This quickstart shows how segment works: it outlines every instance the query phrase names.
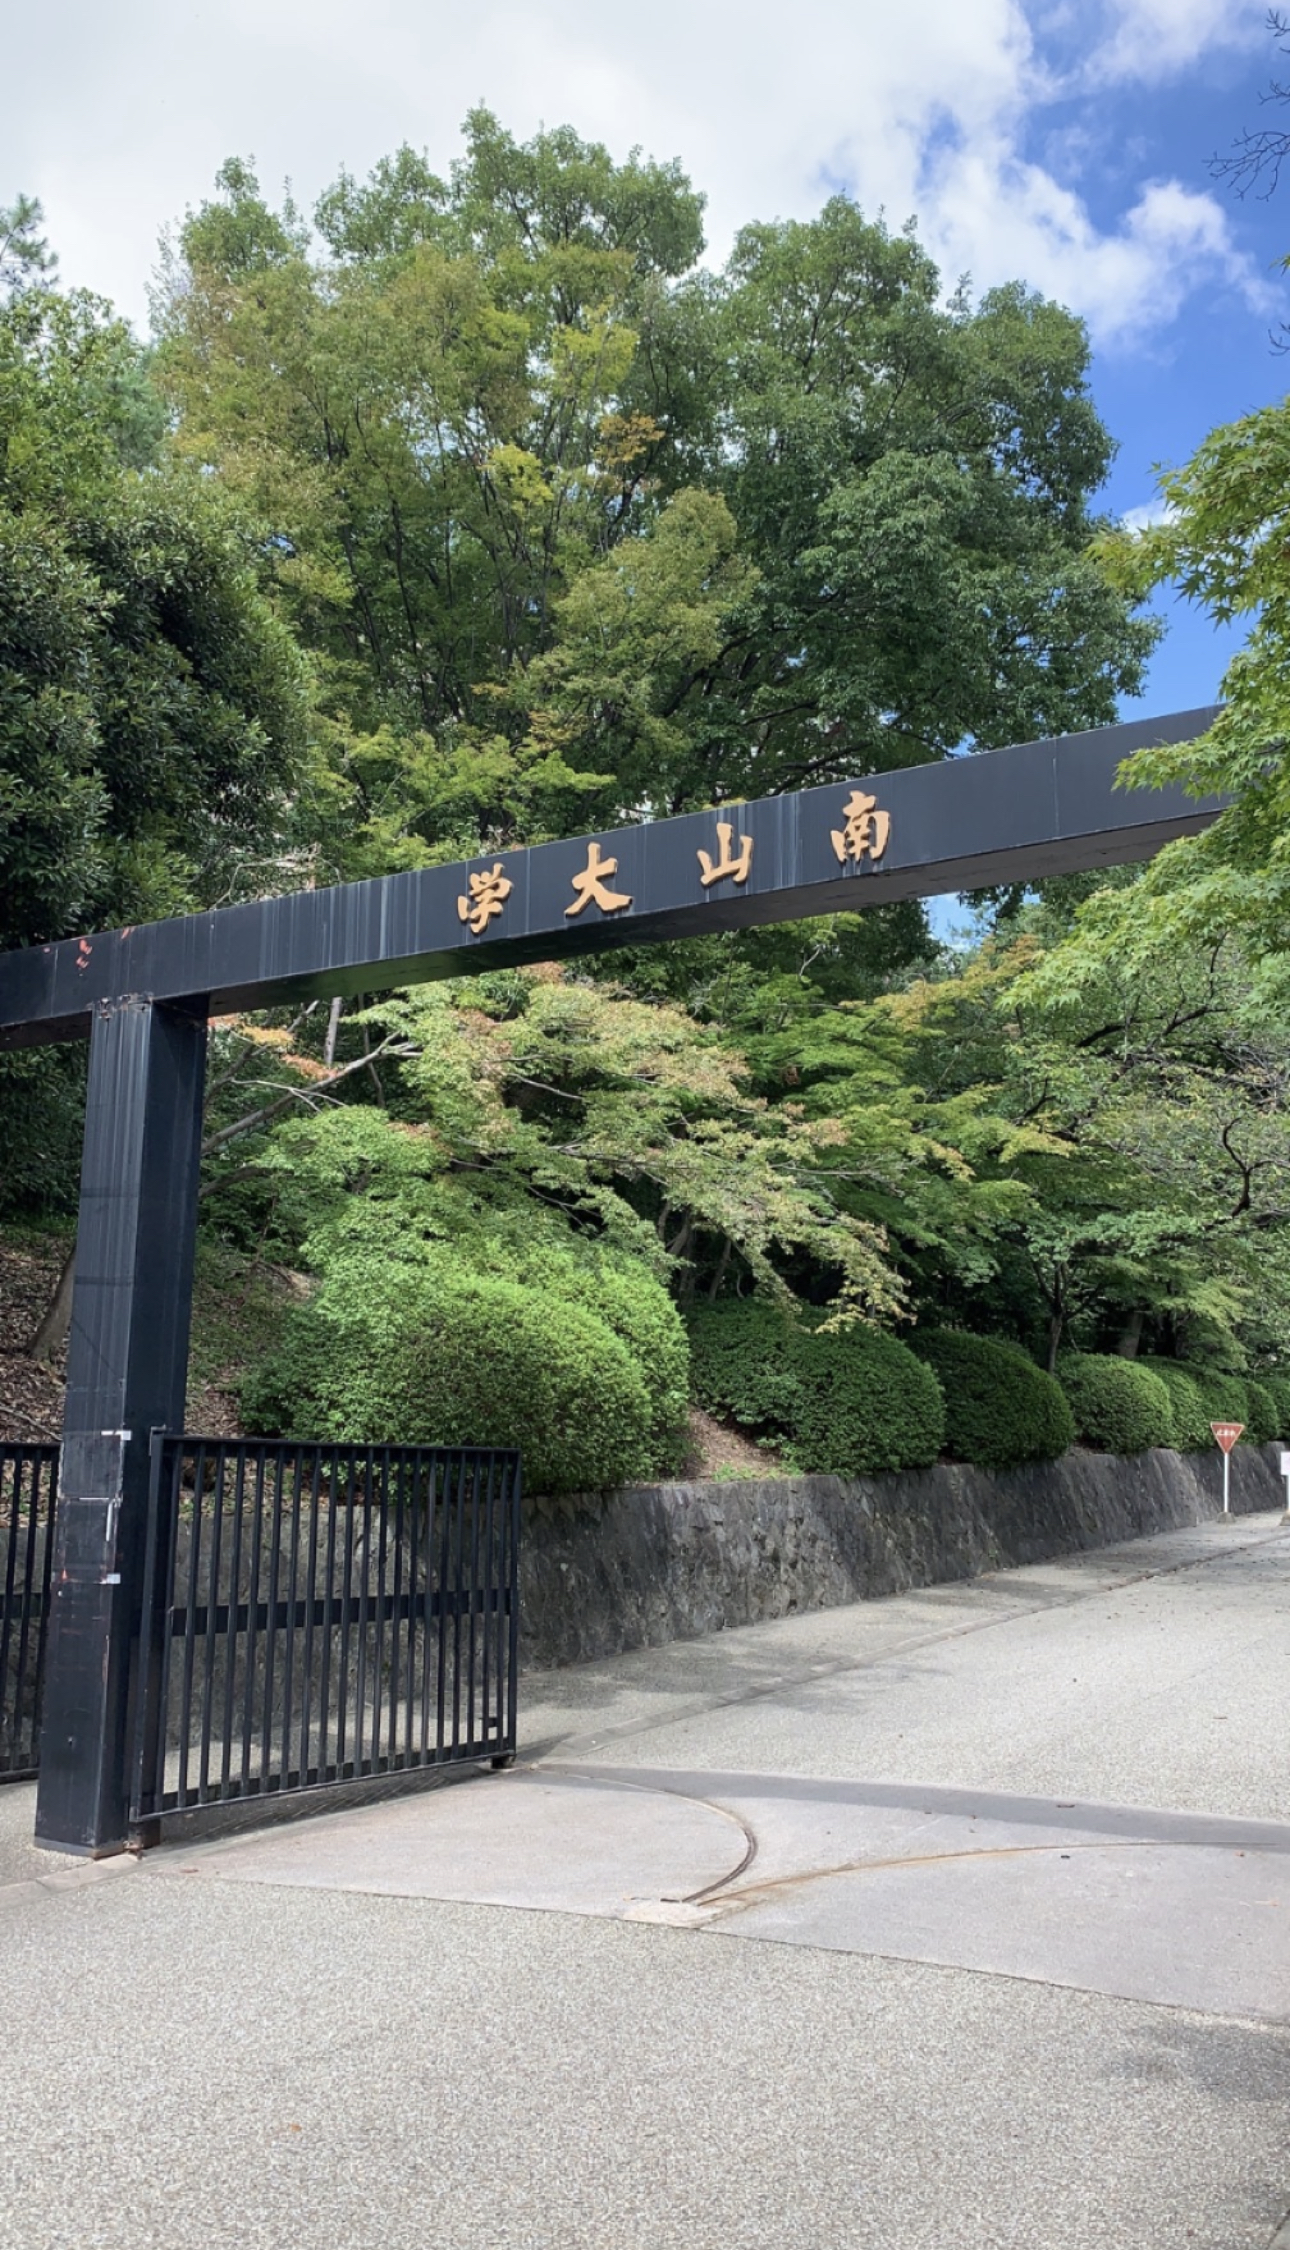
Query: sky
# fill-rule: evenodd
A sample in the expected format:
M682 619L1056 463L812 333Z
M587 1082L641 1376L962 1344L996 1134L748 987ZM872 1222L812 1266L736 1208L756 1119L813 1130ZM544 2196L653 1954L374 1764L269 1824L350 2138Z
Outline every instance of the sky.
M839 189L897 226L913 215L950 288L964 274L976 290L1018 277L1082 314L1093 338L1093 394L1121 449L1102 506L1137 520L1156 503L1155 468L1184 461L1210 427L1285 395L1290 371L1268 339L1290 312L1290 284L1277 263L1290 246L1290 174L1279 197L1238 199L1208 165L1244 127L1269 120L1259 101L1276 65L1264 0L801 0L772 7L766 0L654 0L646 11L560 0L240 0L46 0L40 9L13 10L4 35L0 203L21 190L41 197L64 282L97 289L146 330L148 281L161 228L203 198L226 155L252 157L267 191L288 180L305 209L342 167L358 175L406 140L446 170L467 108L483 100L518 137L564 122L623 157L632 146L680 162L707 197L708 262L719 262L747 220L808 216ZM1232 641L1183 605L1166 605L1170 628L1136 713L1175 710L1214 699Z

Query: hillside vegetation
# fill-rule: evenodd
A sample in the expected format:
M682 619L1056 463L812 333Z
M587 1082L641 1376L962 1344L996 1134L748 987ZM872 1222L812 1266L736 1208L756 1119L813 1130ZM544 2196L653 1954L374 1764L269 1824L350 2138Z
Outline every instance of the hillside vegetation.
M0 946L409 867L511 853L535 841L895 768L1106 722L1138 688L1156 629L1140 605L1163 576L1253 628L1213 736L1139 769L1235 795L1231 813L1151 865L972 900L960 943L937 941L918 904L614 954L607 963L495 972L212 1027L191 1415L303 1435L517 1438L552 1493L671 1472L694 1454L694 1414L731 1465L877 1469L951 1456L1000 1466L1051 1457L1068 1443L1196 1446L1218 1414L1277 1435L1290 1407L1290 1035L1284 997L1285 409L1220 432L1171 486L1168 524L1137 539L1096 512L1113 445L1091 395L1081 323L1023 285L949 297L921 244L834 197L811 222L749 223L720 272L702 266L702 204L678 165L611 157L560 128L522 145L480 109L446 170L408 148L325 191L311 216L267 200L241 159L168 236L146 345L97 300L53 287L30 202L11 215L0 329ZM74 1225L84 1057L73 1047L0 1059L5 1415L14 1429L53 1427Z

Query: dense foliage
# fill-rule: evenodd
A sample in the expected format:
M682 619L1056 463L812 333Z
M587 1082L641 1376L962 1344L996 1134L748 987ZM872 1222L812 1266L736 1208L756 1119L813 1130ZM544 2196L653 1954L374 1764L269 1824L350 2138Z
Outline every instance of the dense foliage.
M1150 948L1240 939L1256 966L1256 989L1267 1014L1284 1018L1287 989L1287 909L1290 905L1290 585L1286 539L1290 507L1290 402L1283 401L1212 432L1188 465L1161 478L1162 520L1144 535L1104 534L1100 552L1108 576L1131 595L1170 581L1218 622L1246 624L1249 638L1227 668L1220 715L1200 741L1151 752L1140 770L1152 782L1181 781L1197 794L1230 793L1234 804L1204 835L1171 846L1146 873L1132 915L1110 897L1090 901L1083 932L1084 952L1110 961L1119 953L1136 963Z
M1251 1404L1248 1385L1244 1378L1227 1367L1205 1364L1190 1368L1201 1391L1209 1421L1236 1421L1245 1425L1247 1433L1251 1433Z
M1112 1355L1070 1354L1059 1360L1058 1375L1070 1403L1079 1442L1096 1450L1129 1455L1155 1447L1170 1447L1176 1442L1169 1389L1156 1373L1142 1364Z
M1260 1379L1263 1387L1268 1393L1272 1401L1276 1416L1276 1425L1273 1435L1274 1440L1290 1441L1290 1374L1279 1370L1265 1370Z
M647 1474L659 1465L651 1440L651 1402L642 1367L608 1323L576 1301L427 1257L414 1271L405 1268L393 1293L372 1268L357 1259L339 1262L312 1302L289 1316L279 1349L247 1384L243 1407L254 1427L302 1438L521 1446L529 1489L536 1494L591 1493Z
M1247 1391L1249 1399L1249 1438L1258 1445L1271 1442L1280 1434L1280 1409L1274 1396L1263 1381L1252 1377L1247 1380Z
M178 446L251 504L271 530L282 602L319 663L328 818L318 846L344 872L705 804L1111 719L1153 637L1086 552L1111 444L1087 393L1088 340L1070 314L1018 286L945 305L937 271L910 232L895 236L838 197L813 222L748 226L721 274L697 274L702 203L677 167L611 158L562 129L520 146L482 109L467 119L465 156L443 178L405 147L361 184L344 175L318 201L313 234L295 209L270 210L248 165L233 161L173 240L157 297L158 379L178 422Z
M305 665L264 595L254 543L218 484L160 457L164 413L129 333L94 300L29 289L0 311L0 948L225 899L275 868L275 830L306 739Z
M728 1299L697 1308L690 1321L694 1393L700 1403L758 1431L787 1439L792 1457L805 1470L849 1477L928 1464L939 1455L945 1432L945 1406L935 1377L895 1338L854 1322L837 1328L821 1327L814 1319L793 1318L777 1303Z
M952 1458L990 1468L1006 1468L1059 1456L1074 1440L1074 1421L1063 1388L1016 1347L965 1332L944 1329L918 1332L913 1339L914 1349L936 1375L945 1399L945 1449Z
M794 1354L796 1331L791 1317L781 1304L764 1298L728 1299L695 1307L689 1321L692 1390L698 1404L760 1433L788 1433L794 1428L801 1394Z
M798 1337L794 1357L800 1392L793 1429L793 1453L806 1471L848 1477L929 1466L939 1455L945 1435L945 1408L937 1377L902 1343L882 1332L852 1325L839 1330L804 1331Z
M1140 1362L1164 1382L1169 1397L1172 1422L1172 1443L1180 1451L1210 1451L1214 1443L1201 1375L1176 1361L1154 1357Z

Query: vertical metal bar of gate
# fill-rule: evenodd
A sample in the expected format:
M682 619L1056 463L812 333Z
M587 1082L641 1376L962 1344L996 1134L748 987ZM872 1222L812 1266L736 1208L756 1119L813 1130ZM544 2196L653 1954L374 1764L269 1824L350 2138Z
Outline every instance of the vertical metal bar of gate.
M28 1779L37 1773L49 1601L58 1446L48 1442L0 1444L0 1651L0 1780Z
M137 1772L155 1773L164 1755L164 1713L167 1705L170 1639L164 1625L164 1589L173 1581L173 1524L176 1511L171 1493L163 1484L171 1469L170 1453L163 1431L152 1430L149 1442L149 1498L144 1557L142 1605L136 1692L134 1763ZM166 1544L165 1560L161 1556L163 1538Z
M282 1699L281 1744L281 1769L288 1777L292 1771L292 1745L297 1630L296 1626L302 1477L302 1450L297 1448L292 1461L291 1476L291 1538L289 1562L289 1589L286 1605L287 1618Z
M499 1601L504 1598L507 1610L508 1683L504 1730L504 1754L513 1759L517 1740L518 1722L518 1663L519 1589L518 1570L521 1526L522 1462L517 1451L511 1457L511 1498L509 1547L502 1560L498 1576Z
M313 1767L310 1759L316 1605L314 1595L317 1565L321 1466L321 1453L316 1448L312 1451L306 1612L302 1656L303 1669L298 1768L303 1786L307 1786ZM330 1600L330 1561L327 1568L328 1604ZM296 1595L293 1579L293 1601ZM324 1756L317 1763L325 1764Z
M216 1700L216 1656L218 1637L212 1629L206 1632L201 1691L202 1707L198 1787L198 1802L207 1802L210 1786L210 1758L213 1714ZM218 1603L222 1583L224 1496L227 1449L222 1443L215 1451L208 1575L211 1601ZM204 1479L197 1478L198 1501L200 1505Z

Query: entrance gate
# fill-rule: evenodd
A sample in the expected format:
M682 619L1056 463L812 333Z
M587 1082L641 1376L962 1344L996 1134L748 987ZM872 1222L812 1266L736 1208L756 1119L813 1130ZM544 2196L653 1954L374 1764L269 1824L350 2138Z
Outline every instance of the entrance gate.
M149 1496L170 1492L170 1528L192 1513L189 1551L175 1529L174 1567L199 1571L216 1535L206 1513L211 1461L180 1440L158 1458L152 1435L183 1427L207 1024L211 1015L379 990L433 978L1126 863L1214 820L1222 800L1116 786L1135 750L1199 736L1217 714L1204 709L849 782L442 867L37 947L0 957L0 1047L90 1036L90 1062L67 1388L50 1569L36 1837L56 1849L101 1854L123 1848L133 1817L148 1823L184 1808L194 1787L227 1795L321 1785L353 1765L410 1754L362 1699L364 1735L322 1738L296 1707L284 1731L266 1666L291 1661L294 1691L321 1693L301 1637L327 1617L374 1651L376 1628L408 1630L416 1608L412 1581L283 1592L280 1537L313 1468L283 1470L281 1515L272 1448L251 1448L269 1481L268 1587L251 1594L215 1576L182 1598ZM382 1535L364 1470L361 1501L326 1502L326 1527L362 1519L363 1556ZM450 1611L454 1630L476 1617L474 1579ZM410 1722L415 1756L430 1738L424 1694ZM414 1674L423 1657L399 1644ZM449 1612L437 1613L440 1653Z
M296 1794L333 1784L468 1760L510 1764L515 1749L519 1459L515 1453L480 1449L321 1445L154 1437L130 1820L145 1835L166 1818L212 1804Z
M518 1454L498 1449L354 1446L155 1435L152 1440L141 1632L132 1654L130 1826L136 1838L154 1838L164 1820L208 1806L284 1796L456 1762L512 1763L515 1749L521 1472ZM0 1781L37 1774L58 1447L0 1447Z

